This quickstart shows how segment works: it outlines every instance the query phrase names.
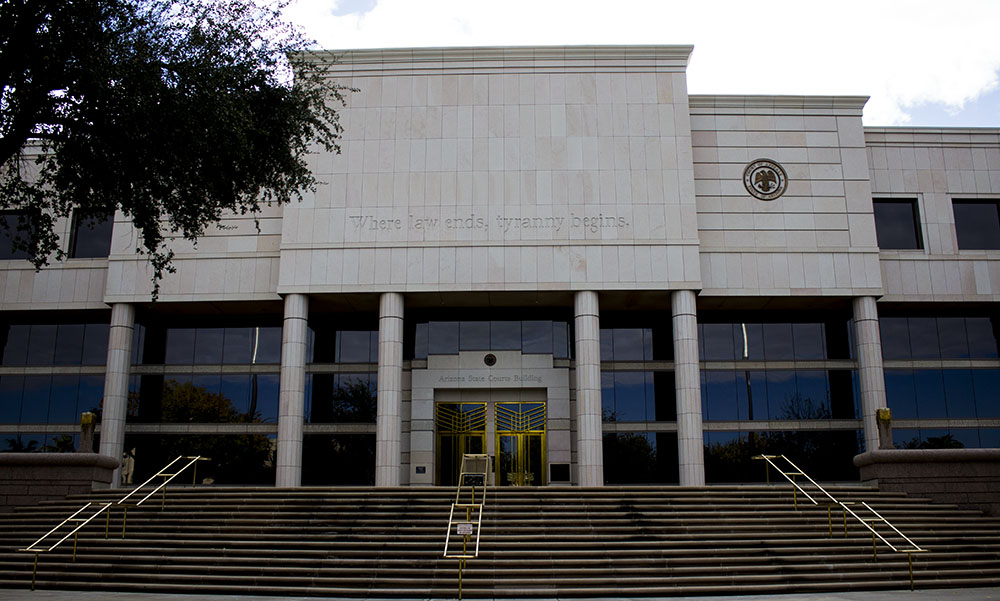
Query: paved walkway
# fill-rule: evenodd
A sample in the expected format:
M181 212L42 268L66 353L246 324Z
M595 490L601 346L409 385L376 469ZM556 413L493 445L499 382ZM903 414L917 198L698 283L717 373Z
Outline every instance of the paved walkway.
M941 589L909 591L855 592L775 595L727 596L723 597L672 597L664 601L1000 601L1000 588L968 588L964 589ZM233 595L165 594L152 593L147 594L95 592L78 592L41 590L33 592L26 590L0 590L0 601L321 601L321 597L285 597ZM650 597L641 601L653 601ZM623 601L629 598L623 598L615 601Z

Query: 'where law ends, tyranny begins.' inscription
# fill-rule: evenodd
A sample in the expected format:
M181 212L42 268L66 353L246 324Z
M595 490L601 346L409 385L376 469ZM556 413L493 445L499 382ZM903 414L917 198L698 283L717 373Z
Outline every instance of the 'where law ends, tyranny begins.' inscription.
M489 215L481 213L471 212L460 216L448 217L423 217L410 214L405 217L382 217L371 214L356 214L348 215L349 223L355 231L362 233L392 232L406 230L411 232L438 233L445 231L495 231L506 235L512 232L525 231L556 234L572 231L588 232L596 234L606 230L620 230L630 227L630 222L622 215L600 213L583 215L570 212L566 215L556 216L509 216L502 214Z

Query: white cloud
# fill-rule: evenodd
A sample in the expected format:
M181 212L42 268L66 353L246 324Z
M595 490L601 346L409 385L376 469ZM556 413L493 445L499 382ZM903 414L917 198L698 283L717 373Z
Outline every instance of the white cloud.
M425 46L625 44L695 44L688 75L689 89L695 93L771 94L852 94L872 96L864 115L867 124L894 124L908 121L906 107L925 102L939 102L956 109L997 85L1000 71L1000 3L995 0L906 1L846 0L836 3L782 0L762 3L739 1L694 2L621 0L599 2L579 0L380 0L368 11L336 16L338 2L331 0L298 0L286 13L327 49Z

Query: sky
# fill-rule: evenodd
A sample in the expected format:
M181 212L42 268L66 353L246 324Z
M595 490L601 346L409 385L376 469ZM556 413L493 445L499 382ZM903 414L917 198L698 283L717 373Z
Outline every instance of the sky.
M870 96L862 121L869 126L1000 127L1000 0L838 0L770 0L766 2L714 0L293 0L285 14L323 49L477 46L649 44L694 44L687 74L690 94L740 94L857 95Z

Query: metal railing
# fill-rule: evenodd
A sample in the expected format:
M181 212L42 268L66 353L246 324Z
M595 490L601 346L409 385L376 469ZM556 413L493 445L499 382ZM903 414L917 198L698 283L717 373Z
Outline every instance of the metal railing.
M799 492L816 506L821 503L811 496L796 479L801 476L820 492L821 500L827 505L829 537L833 537L832 522L832 507L838 506L843 510L844 538L848 536L847 516L850 515L872 533L872 540L874 561L878 562L877 541L881 540L893 552L906 554L908 559L909 574L911 591L914 589L913 564L912 553L924 553L928 551L920 547L905 535L897 528L865 502L856 503L839 501L784 455L759 455L752 458L765 461L766 481L770 485L770 473L769 466L773 468L793 485L793 504L796 511L798 510L797 499ZM894 545L875 528L880 524L885 526L905 542ZM865 518L849 507L849 505L861 505L874 517ZM785 462L791 469L787 471L776 463L776 460Z
M30 545L18 550L22 552L31 552L35 554L32 573L31 591L35 590L39 554L51 552L72 536L74 540L73 547L73 562L77 560L78 532L101 514L105 513L105 540L109 537L110 520L112 507L118 505L123 507L122 538L124 538L129 500L143 488L159 477L163 477L164 481L139 501L131 504L132 507L137 507L162 489L161 511L165 508L166 484L189 467L196 466L197 462L209 459L201 456L186 457L179 456L145 482L134 489L117 502L89 502ZM66 525L72 525L71 529L58 540L46 547L43 543ZM188 463L173 473L166 473L169 469L183 459L189 459ZM196 483L196 467L193 473L192 488Z
M125 538L127 518L129 507L137 508L158 492L161 492L161 512L165 507L167 484L190 467L192 467L192 488L196 487L197 475L197 462L209 460L209 458L200 456L179 456L114 504L123 508L121 539ZM163 480L138 501L130 501L133 497L155 480L162 477ZM189 461L171 473L167 472L183 459Z
M462 600L463 574L467 560L478 557L479 551L483 512L485 505L485 492L488 481L490 459L488 455L466 454L462 459L458 486L456 492L455 500L451 506L444 546L444 557L458 559L458 599ZM461 551L451 549L451 538L453 533L461 537ZM473 536L475 537L474 546L469 548ZM468 494L468 500L463 500L463 493ZM480 490L477 503L477 489Z

